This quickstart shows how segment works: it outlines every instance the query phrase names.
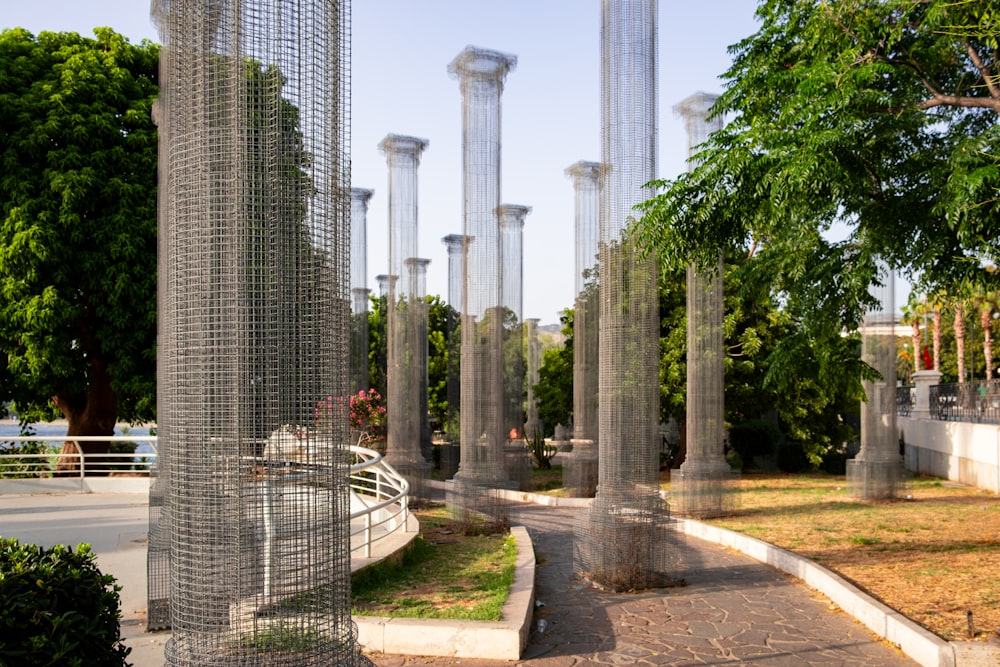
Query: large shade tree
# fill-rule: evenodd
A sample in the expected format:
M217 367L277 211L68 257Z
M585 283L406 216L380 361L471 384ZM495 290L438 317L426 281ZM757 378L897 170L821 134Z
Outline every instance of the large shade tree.
M449 322L454 320L458 314L438 295L427 295L425 299L428 305L428 407L433 425L440 426L446 422L448 413L447 390L448 350L448 336ZM370 386L382 395L386 396L386 353L386 296L370 296L368 315L369 321L369 364Z
M157 91L158 47L146 41L136 46L108 28L98 28L93 39L70 33L40 33L37 37L20 28L0 32L0 403L12 401L23 423L65 416L69 435L110 435L117 420L136 421L154 418L156 306L156 133L150 110Z
M816 360L821 375L858 377L868 371L838 340L841 331L856 327L871 299L867 289L878 277L881 262L929 285L947 285L963 279L987 276L979 267L1000 259L1000 127L1000 90L997 36L1000 32L1000 6L995 2L955 2L951 0L761 0L757 12L759 31L731 48L734 61L713 114L725 114L729 123L702 146L696 168L674 180L657 182L662 192L646 203L637 233L671 270L693 261L710 268L722 249L754 257L740 269L743 284L768 286L797 325L798 333L783 340L774 360L793 360L806 341L825 341Z

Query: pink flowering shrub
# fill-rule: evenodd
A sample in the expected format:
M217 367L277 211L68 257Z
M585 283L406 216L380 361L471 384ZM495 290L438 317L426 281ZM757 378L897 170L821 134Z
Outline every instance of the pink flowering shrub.
M373 389L360 391L350 396L350 424L352 429L365 432L371 437L380 437L384 435L384 429L386 421L386 409L383 404L383 397Z
M336 414L343 414L339 408L347 403L349 414L349 419L351 430L365 433L369 438L378 438L383 436L386 419L386 409L383 404L383 397L374 389L360 391L347 397L327 397L318 401L315 411L315 419L316 427L321 429L329 424Z

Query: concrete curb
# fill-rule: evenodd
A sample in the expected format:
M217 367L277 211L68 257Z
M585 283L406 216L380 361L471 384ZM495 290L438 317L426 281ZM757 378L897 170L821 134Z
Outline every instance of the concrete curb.
M530 536L524 527L512 527L511 532L517 544L517 551L514 580L507 600L502 610L503 621L495 622L353 616L358 629L358 641L366 650L384 653L444 657L513 660L518 660L528 640L534 602L535 556Z
M372 542L373 547L378 546L371 552L380 554L368 557L363 556L362 546L351 551L351 571L352 575L372 564L387 560L391 560L402 557L418 535L420 527L419 522L414 514L408 513L405 531L396 530L381 538L376 542Z
M677 523L685 534L728 547L795 577L827 597L844 611L869 628L873 633L900 648L905 654L924 667L995 667L1000 664L1000 647L993 643L963 642L949 642L939 637L893 609L881 603L832 572L810 560L776 546L745 535L689 519L679 518Z
M489 490L503 500L528 503L545 506L560 507L588 507L592 502L594 498L580 498L553 496L538 493L498 488ZM451 490L452 481L431 480L427 483L430 488L447 491Z

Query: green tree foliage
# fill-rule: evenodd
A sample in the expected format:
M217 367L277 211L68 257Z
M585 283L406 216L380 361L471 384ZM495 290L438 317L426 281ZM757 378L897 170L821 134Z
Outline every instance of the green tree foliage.
M998 160L1000 88L996 41L997 2L954 2L950 0L763 0L758 7L759 31L731 48L735 63L724 76L728 85L712 111L732 120L703 145L696 168L674 180L656 183L663 192L644 204L637 235L670 267L678 269L692 262L711 267L720 248L754 258L742 269L742 283L770 288L796 323L796 333L779 346L771 363L773 370L811 346L820 376L840 384L868 373L840 331L855 329L870 299L867 287L877 279L879 259L930 284L947 284L965 276L984 276L978 266L1000 259L1000 167ZM835 227L846 236L836 242L824 233Z
M147 41L136 46L107 28L98 28L93 39L70 33L41 33L36 37L21 28L0 32L0 346L0 402L12 400L24 423L56 417L56 408L68 419L70 435L108 435L117 420L136 421L154 418L156 303L156 133L150 110L157 91L158 48Z
M545 436L553 435L556 424L569 425L573 411L573 309L567 309L561 317L562 333L565 337L564 345L544 350L539 370L539 381L534 388L534 395L540 419L543 421Z
M458 320L458 313L439 296L426 296L429 305L428 324L429 339L428 362L428 404L433 424L442 425L446 423L449 411L447 390L449 358L448 329L450 322Z
M823 376L823 355L844 355L856 360L858 353L857 337L837 337L832 351L827 339L815 339L806 334L760 285L743 283L741 261L728 261L725 270L723 337L726 350L724 364L725 419L728 424L735 425L771 414L777 416L787 437L796 442L812 463L818 464L825 455L851 436L842 416L857 409L852 406L860 399L860 388L847 375ZM685 425L687 369L686 365L687 327L685 271L666 272L660 282L661 340L661 419L672 418Z
M369 322L369 351L368 355L369 365L369 380L370 386L383 396L387 395L386 387L387 351L387 299L385 295L377 296L371 295L368 312Z
M429 306L428 319L428 408L431 414L432 422L439 425L446 423L448 410L447 383L448 361L448 323L457 319L457 313L438 295L429 295L425 297ZM369 325L369 358L370 386L386 396L387 332L386 296L371 296L368 309Z
M857 337L838 337L838 346L832 351L824 347L828 341L803 336L796 323L767 292L742 282L740 262L728 262L725 269L724 338L725 347L725 419L731 426L772 414L777 416L787 437L815 465L851 435L842 418L855 411L860 389L843 374L829 378L822 376L820 358L837 354L858 357ZM660 420L675 419L681 424L682 444L674 467L683 461L687 381L686 351L687 347L686 271L667 271L661 275L659 288L660 326ZM545 352L535 395L548 435L556 423L568 424L573 411L573 310L562 317L564 345ZM795 340L795 347L781 348L786 340ZM782 360L778 351L784 349L792 357ZM773 365L776 358L784 364L776 369Z

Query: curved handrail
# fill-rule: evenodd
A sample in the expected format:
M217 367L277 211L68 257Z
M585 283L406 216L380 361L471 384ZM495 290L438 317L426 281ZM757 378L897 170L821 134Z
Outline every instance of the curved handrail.
M349 484L352 501L350 519L353 523L360 519L362 527L351 531L352 551L361 550L365 558L371 557L371 545L401 529L408 530L409 509L408 505L409 483L377 451L352 444L349 448L352 462L349 469ZM54 461L61 459L74 461L79 467L70 474L84 478L84 456L87 460L87 471L94 472L94 460L108 462L103 471L107 472L140 464L145 470L158 459L157 435L97 436L36 436L0 436L0 442L9 443L48 442L148 442L154 451L132 454L114 453L85 455L78 444L74 453L47 452L38 454L18 453L5 454L0 449L0 477L48 477L55 469Z
M350 467L350 485L352 501L351 521L364 518L362 527L351 532L352 546L359 536L360 547L352 547L352 551L361 548L363 557L371 558L371 544L387 537L402 528L405 532L408 528L409 509L408 504L409 483L376 451L352 444L349 449L355 461ZM373 531L379 528L385 528L385 533L378 537L373 537ZM375 502L369 502L367 498L372 498Z

